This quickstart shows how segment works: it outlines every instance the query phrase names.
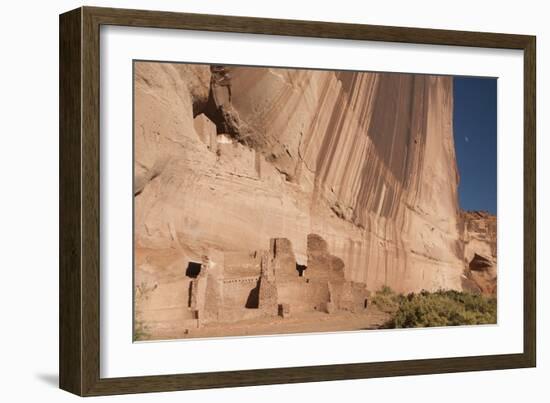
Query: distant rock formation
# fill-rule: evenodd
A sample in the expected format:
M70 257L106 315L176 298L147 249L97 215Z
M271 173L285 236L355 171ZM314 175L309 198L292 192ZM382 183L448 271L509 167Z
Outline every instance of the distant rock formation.
M386 73L365 73L288 69L135 62L135 216L136 282L155 283L159 286L142 311L163 326L192 316L180 308L188 305L176 295L188 295L189 285L184 268L215 250L225 254L225 278L253 266L248 257L272 242L291 245L295 261L292 270L286 261L277 271L276 277L295 273L297 265L307 274L320 258L329 260L332 274L341 272L350 292L358 283L372 291L386 285L398 292L464 288L466 272L474 252L491 259L477 245L485 245L470 232L470 220L464 221L457 202L458 177L452 128L452 77ZM258 292L269 292L268 278ZM277 290L278 299L285 299L285 291ZM310 248L318 243L318 254ZM307 236L315 233L319 240Z
M496 216L490 214L486 212L478 211L467 212L465 210L461 215L461 222L463 230L464 260L465 266L463 282L463 288L469 291L478 292L491 295L496 295L497 287L497 229Z

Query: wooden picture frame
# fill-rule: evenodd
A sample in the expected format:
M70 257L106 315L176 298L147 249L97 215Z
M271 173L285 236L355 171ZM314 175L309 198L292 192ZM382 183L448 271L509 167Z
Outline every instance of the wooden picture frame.
M536 289L535 284L536 242L536 164L535 160L536 66L536 48L534 36L319 22L240 17L86 7L82 7L60 15L60 318L60 388L78 395L85 396L305 382L532 367L536 366ZM100 44L99 37L101 25L112 25L293 36L459 46L524 50L524 230L524 304L523 353L497 355L317 366L118 378L100 378L99 254L100 240L99 104Z

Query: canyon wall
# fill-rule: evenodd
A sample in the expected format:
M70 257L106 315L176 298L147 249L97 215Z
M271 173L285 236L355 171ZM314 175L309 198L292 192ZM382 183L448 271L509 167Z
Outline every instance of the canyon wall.
M497 288L497 221L495 216L483 211L462 211L460 219L460 226L462 234L463 258L465 269L463 283L463 288L470 291L496 296Z
M385 284L399 292L444 289L462 289L464 273L464 240L457 195L458 180L452 126L452 77L385 73L368 73L135 62L135 176L134 180L135 204L136 284L152 282L166 289L144 305L153 315L181 315L175 289L188 287L184 271L190 261L198 262L212 250L233 253L249 253L266 248L272 238L285 238L291 241L298 264L307 266L307 235L316 234L326 241L331 254L343 260L345 278L375 291Z

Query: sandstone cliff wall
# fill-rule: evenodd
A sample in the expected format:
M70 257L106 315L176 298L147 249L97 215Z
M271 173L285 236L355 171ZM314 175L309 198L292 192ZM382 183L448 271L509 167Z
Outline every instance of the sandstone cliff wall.
M378 73L331 72L308 70L234 67L138 62L135 67L135 207L136 283L151 281L171 287L189 287L183 270L189 261L198 261L212 249L228 252L248 252L264 249L271 238L286 238L291 241L298 264L307 265L307 236L313 232L326 240L331 254L343 260L346 279L365 284L371 291L386 285L403 292L440 289L462 289L464 261L457 195L458 177L455 159L452 126L452 77ZM159 291L148 303L147 312L156 312L178 304Z
M462 234L463 258L465 268L463 284L463 288L476 292L481 292L485 294L496 295L497 287L497 221L495 216L483 211L462 211L460 217L460 226Z

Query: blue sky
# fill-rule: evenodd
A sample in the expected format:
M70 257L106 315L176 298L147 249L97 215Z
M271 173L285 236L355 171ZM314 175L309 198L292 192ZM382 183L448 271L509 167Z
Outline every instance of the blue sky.
M496 215L497 209L497 84L497 79L493 78L459 77L454 77L454 110L453 117L454 135L458 167L460 175L459 193L460 207L466 210L484 210Z

